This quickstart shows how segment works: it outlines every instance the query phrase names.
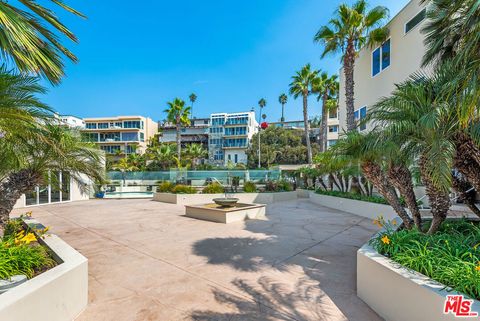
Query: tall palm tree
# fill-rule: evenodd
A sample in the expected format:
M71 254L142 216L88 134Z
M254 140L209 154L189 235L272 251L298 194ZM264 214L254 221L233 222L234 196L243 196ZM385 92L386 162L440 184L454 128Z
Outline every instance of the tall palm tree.
M258 137L258 168L261 168L261 129L260 124L261 120L260 118L263 113L262 112L263 108L265 107L267 103L265 99L263 98L261 98L258 103L258 104L260 108L259 118Z
M359 50L366 45L371 46L380 43L386 39L388 34L388 29L380 26L383 20L388 17L388 9L382 6L378 6L368 11L368 6L366 0L359 0L350 7L346 4L341 4L338 8L335 17L329 21L329 25L321 27L314 37L314 41L323 44L324 48L322 55L324 58L327 54L340 52L342 55L343 66L345 78L345 84L347 131L355 130L356 126L354 116L355 103L354 102L354 71L355 61Z
M25 74L31 74L38 75L49 80L52 84L58 84L64 75L64 57L76 63L78 58L60 42L60 38L64 36L75 42L79 42L76 37L58 18L53 11L34 0L18 0L24 7L20 8L7 1L0 1L0 13L2 17L0 21L0 48L4 61L13 62L17 69ZM48 1L62 9L73 14L84 18L84 15L59 0Z
M186 106L184 101L180 98L176 98L171 102L167 102L168 108L163 112L167 113L167 118L168 122L175 124L176 128L177 158L179 163L181 160L181 127L190 125L190 121L189 117L191 108Z
M303 113L304 123L305 137L307 149L307 158L308 164L312 164L312 151L309 133L310 131L309 121L308 114L308 96L312 94L317 86L318 87L319 80L318 75L319 71L315 70L312 70L310 64L307 64L299 71L292 77L292 81L289 92L296 99L301 96L303 100Z
M193 93L189 95L189 99L191 103L191 116L193 120L193 109L194 103L195 103L197 99L197 95L194 93Z
M282 107L282 111L281 122L283 123L285 121L284 114L284 107L288 100L288 96L284 93L282 93L279 97L279 103L280 103Z
M327 148L327 134L328 130L327 126L328 120L328 115L329 109L336 107L336 99L338 92L339 88L338 77L336 74L329 76L326 72L322 72L319 76L320 80L314 89L318 95L317 100L322 102L322 109L321 132L321 152L325 151Z

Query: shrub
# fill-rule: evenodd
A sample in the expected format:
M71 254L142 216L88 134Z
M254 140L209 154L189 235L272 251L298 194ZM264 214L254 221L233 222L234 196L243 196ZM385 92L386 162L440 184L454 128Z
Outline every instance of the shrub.
M276 191L293 191L293 187L292 183L289 182L285 180L279 180L277 183Z
M403 266L423 274L443 284L478 300L480 299L480 249L478 245L480 240L480 224L461 220L457 221L449 220L444 222L439 231L432 235L422 233L415 229L411 230L394 230L391 224L386 224L385 229L369 242L377 251Z
M335 191L327 191L319 189L317 189L316 192L318 194L330 196L339 197L356 200L364 201L373 203L389 205L388 201L383 198L384 197L376 196L368 196L359 194L355 194L347 192ZM400 202L404 205L404 200L400 198Z
M243 186L244 192L248 193L252 193L256 192L257 188L255 183L252 181L246 181Z
M175 186L172 182L166 181L161 183L160 183L158 187L157 186L157 191L163 193L171 193L173 189Z
M191 186L187 185L179 184L175 186L174 186L171 192L175 194L196 194L197 192L195 188Z
M210 184L209 184L203 188L202 193L205 194L209 194L224 193L224 187L220 184L218 182L214 182Z
M268 180L267 182L266 180L265 186L265 190L268 192L275 192L277 189L277 185L275 181Z

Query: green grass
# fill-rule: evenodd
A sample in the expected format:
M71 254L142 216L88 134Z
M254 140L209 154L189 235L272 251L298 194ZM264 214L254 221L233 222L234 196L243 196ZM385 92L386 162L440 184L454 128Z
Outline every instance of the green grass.
M363 201L380 204L384 204L389 205L389 204L383 197L377 196L368 196L346 192L336 191L327 191L319 189L317 189L316 192L318 194L344 198L356 200Z
M386 231L376 236L370 243L377 251L403 266L421 273L441 283L480 301L480 273L477 269L480 265L480 224L463 220L455 221L451 220L444 223L439 231L433 235L427 235L415 230L401 230L395 231L391 226L387 226ZM386 236L390 239L388 244L381 240Z

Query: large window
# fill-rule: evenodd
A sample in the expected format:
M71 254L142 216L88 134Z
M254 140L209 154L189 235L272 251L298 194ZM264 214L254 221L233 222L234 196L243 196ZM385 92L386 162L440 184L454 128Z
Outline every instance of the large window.
M391 55L391 42L389 38L387 41L386 41L379 47L372 52L372 76L376 75L385 69L390 65Z
M245 138L241 138L239 139L225 139L224 143L224 147L233 147L246 148L247 146L247 139Z
M95 129L97 128L97 124L95 123L86 123L86 129Z
M414 28L422 21L425 19L426 13L426 8L425 8L421 11L414 17L405 24L405 33L407 33Z
M122 141L139 141L138 132L125 132L123 133L122 134Z
M25 205L28 206L68 201L71 199L70 176L68 173L62 172L52 172L49 177L50 177L49 183L41 186L36 186L33 191L26 193L26 201Z
M365 106L359 109L354 112L354 116L356 121L359 122L366 117L367 113L367 107ZM361 123L359 127L359 130L362 131L366 129L366 125L365 123Z
M228 128L225 128L225 135L233 136L234 135L246 135L247 131L247 127L232 127Z
M235 116L229 116L226 122L227 125L244 124L248 124L248 115L239 115Z
M328 115L329 113L329 118L333 119L338 117L338 109L336 108L329 110Z
M143 122L141 121L124 121L123 124L123 128L132 128L143 129Z
M109 123L98 123L98 128L101 129L108 129L109 127Z
M121 149L119 145L109 145L105 146L100 146L100 148L108 154L114 154L120 151Z
M120 141L121 140L120 136L120 132L113 132L109 133L100 133L100 137L99 141L102 142L116 141Z

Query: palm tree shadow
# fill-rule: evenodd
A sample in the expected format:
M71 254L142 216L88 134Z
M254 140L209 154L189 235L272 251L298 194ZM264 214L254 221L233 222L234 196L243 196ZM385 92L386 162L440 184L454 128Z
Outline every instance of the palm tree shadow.
M326 295L319 289L318 283L313 282L309 279L300 279L295 285L293 290L284 284L277 282L267 277L260 277L254 286L243 280L237 279L232 282L236 290L240 294L235 295L221 290L217 288L213 290L215 299L219 303L227 306L233 311L224 313L210 310L201 310L191 311L190 319L200 321L207 320L247 320L251 321L286 320L297 320L301 321L312 320L345 320L344 316L338 313L338 310L329 308L325 309L330 301Z
M237 270L251 272L257 271L265 267L272 268L274 261L261 254L267 253L276 242L275 238L271 237L264 239L259 239L251 237L240 238L238 237L230 237L228 238L212 238L206 239L196 242L193 246L193 254L208 258L208 264L221 265L225 264L229 265Z

